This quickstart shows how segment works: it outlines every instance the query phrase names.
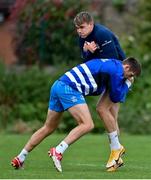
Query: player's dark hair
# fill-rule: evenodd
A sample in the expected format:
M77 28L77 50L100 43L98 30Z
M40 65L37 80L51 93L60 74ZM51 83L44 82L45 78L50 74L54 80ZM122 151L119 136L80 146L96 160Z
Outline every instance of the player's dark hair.
M83 12L85 11L78 13L74 19L74 24L77 26L79 26L84 23L88 23L88 24L92 22L93 22L93 18L89 12Z
M123 64L129 64L130 65L130 69L135 73L135 76L140 76L141 74L141 65L138 61L138 60L133 57L130 57L126 58L123 62Z

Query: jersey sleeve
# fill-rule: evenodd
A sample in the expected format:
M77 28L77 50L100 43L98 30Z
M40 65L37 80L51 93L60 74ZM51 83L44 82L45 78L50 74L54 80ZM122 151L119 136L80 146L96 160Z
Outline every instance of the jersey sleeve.
M92 54L88 51L84 51L83 48L83 42L81 38L79 36L79 45L80 49L81 57L83 59L83 63L84 61L85 63L90 56Z
M124 52L121 47L117 37L115 36L113 36L114 43L116 47L116 49L118 53L118 60L119 58L122 62L126 57L126 56Z
M89 51L83 51L83 49L81 49L81 57L83 60L83 62L87 62L91 56L91 52Z
M110 79L109 90L109 94L111 101L115 103L120 102L122 103L125 102L126 96L128 92L130 87L131 87L131 82L127 79L126 81L123 77L116 74L117 75L111 75Z

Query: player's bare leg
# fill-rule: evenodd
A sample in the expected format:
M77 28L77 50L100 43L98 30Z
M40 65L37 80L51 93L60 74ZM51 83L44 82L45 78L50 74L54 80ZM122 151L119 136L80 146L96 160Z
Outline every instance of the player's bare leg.
M108 94L107 92L103 94L103 95L99 101L97 105L97 111L99 114L105 125L105 127L108 133L110 143L111 153L108 161L106 166L107 168L111 168L112 166L117 167L113 169L115 170L119 167L123 165L123 159L122 161L121 156L125 151L125 150L121 145L118 138L119 131L117 118L119 107L120 106L116 103L113 103L110 99Z
M69 145L73 143L80 138L80 137L89 132L93 129L94 125L88 108L87 104L78 104L68 109L68 110L72 116L73 116L76 121L78 125L73 129L70 132L60 144L55 148L50 148L49 155L52 159L56 168L59 172L62 172L61 162L62 158L62 155L66 149L67 149Z
M59 121L62 114L51 110L48 110L46 121L44 125L32 135L30 139L25 146L19 155L13 159L11 163L12 165L15 169L18 169L22 167L26 157L28 153L34 149L37 145L49 135L58 127Z

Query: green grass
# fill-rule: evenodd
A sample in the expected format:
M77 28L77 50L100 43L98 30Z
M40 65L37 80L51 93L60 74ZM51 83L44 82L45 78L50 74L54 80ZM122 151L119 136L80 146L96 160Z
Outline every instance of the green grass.
M135 179L133 178L146 179L151 178L151 136L138 136L122 135L121 140L126 148L126 153L124 157L125 166L122 167L117 171L113 173L106 172L105 167L106 162L108 159L109 153L108 140L105 135L87 135L82 138L74 144L65 152L64 157L62 163L63 169L63 173L59 173L55 170L51 160L47 157L47 152L50 146L55 146L63 139L65 135L60 135L54 134L45 140L36 148L29 154L26 160L25 164L25 168L22 170L15 170L10 166L10 162L13 157L17 155L20 151L30 136L28 135L0 135L0 179L64 179Z

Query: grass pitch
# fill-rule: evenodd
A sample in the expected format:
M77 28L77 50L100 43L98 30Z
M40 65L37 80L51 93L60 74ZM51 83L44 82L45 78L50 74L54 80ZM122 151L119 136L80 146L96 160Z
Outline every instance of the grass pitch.
M151 178L151 136L140 136L122 135L120 139L122 143L126 149L126 153L123 158L125 165L115 172L106 172L105 167L106 162L109 156L109 149L108 140L106 135L92 135L90 134L83 137L81 139L71 146L68 149L64 154L63 161L62 160L63 174L56 171L51 160L48 158L47 152L50 146L55 146L63 139L65 135L60 135L54 134L46 139L36 148L29 154L25 162L24 170L15 170L11 167L10 163L11 159L19 153L30 136L28 135L8 135L0 134L0 179L147 179Z

